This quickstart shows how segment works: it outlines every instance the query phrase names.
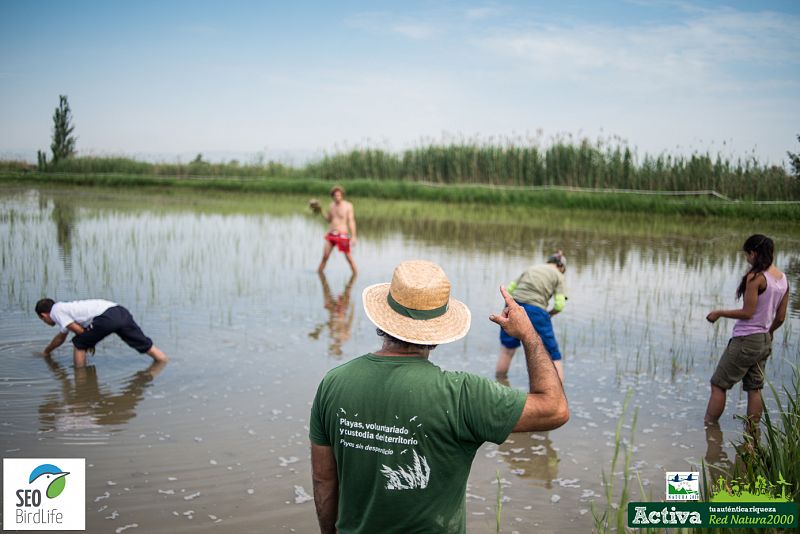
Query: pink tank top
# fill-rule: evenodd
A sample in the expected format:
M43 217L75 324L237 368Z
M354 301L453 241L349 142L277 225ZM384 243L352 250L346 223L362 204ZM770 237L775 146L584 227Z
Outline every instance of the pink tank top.
M751 318L746 320L742 319L737 321L734 326L732 336L735 337L759 333L767 333L773 321L779 306L787 290L788 285L786 274L779 280L773 278L767 271L761 274L763 274L767 282L767 286L764 292L758 295L756 310Z

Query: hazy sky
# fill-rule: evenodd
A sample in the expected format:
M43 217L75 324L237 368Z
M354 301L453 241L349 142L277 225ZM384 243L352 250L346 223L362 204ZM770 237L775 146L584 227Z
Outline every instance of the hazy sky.
M796 0L739 2L608 1L376 2L139 1L135 2L0 0L0 157L34 157L36 149L49 148L53 112L60 94L69 95L81 154L116 154L173 159L200 152L219 158L258 153L298 157L357 146L373 146L398 150L425 143L461 139L536 139L544 145L557 136L619 137L643 153L708 151L744 159L754 153L761 162L783 163L787 149L800 152L800 3Z

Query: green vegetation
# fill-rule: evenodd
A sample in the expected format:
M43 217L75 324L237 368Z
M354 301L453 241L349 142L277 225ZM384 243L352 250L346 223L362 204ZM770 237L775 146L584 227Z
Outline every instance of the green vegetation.
M46 171L53 173L86 174L115 174L123 176L142 176L176 178L199 177L205 178L226 177L235 179L299 176L296 170L274 162L263 162L250 165L242 165L234 160L227 163L211 163L203 160L202 155L198 155L194 160L188 163L149 163L122 157L82 157L63 160L49 166Z
M773 420L769 410L765 409L761 425L763 429L763 439L755 439L746 432L739 443L735 445L738 457L729 475L713 480L720 468L704 464L702 500L719 502L732 500L767 501L769 495L778 500L800 503L800 449L797 445L800 441L800 369L793 367L792 387L782 386L787 401L783 404L778 391L770 384L776 403L777 420ZM627 481L631 478L630 461L637 416L635 410L630 426L630 442L624 443L621 433L631 395L630 389L624 401L622 411L616 427L614 452L611 465L611 477L602 474L606 501L604 509L596 510L593 502L592 507L596 532L628 532L626 521L627 506L630 499ZM621 476L623 484L617 501L614 494L614 474L621 453L624 461ZM691 530L711 534L727 532L731 529L709 528ZM640 484L640 494L643 499L648 499ZM758 529L745 529L745 532L762 532ZM743 418L746 428L749 423ZM712 499L712 494L717 494L717 498Z
M359 179L394 182L426 182L440 184L513 186L524 187L556 186L560 187L672 192L677 191L714 191L735 200L800 200L800 179L787 173L782 167L761 165L754 159L733 161L705 154L694 154L690 156L646 155L639 164L635 155L628 147L592 144L584 140L577 144L559 142L545 149L531 143L521 145L507 140L494 145L467 143L442 146L433 145L392 153L377 149L360 149L326 156L301 168L290 167L279 163L259 161L244 165L234 160L227 163L208 163L200 155L189 163L148 163L121 157L98 158L94 157L69 158L57 157L47 171L82 174L103 173L168 177L313 178L328 181Z
M787 151L787 155L789 158L790 162L793 172L795 178L800 180L800 154ZM800 135L798 135L797 139L800 143Z
M729 485L725 488L731 493L736 493L741 488L755 488L760 490L769 489L772 495L800 504L800 430L800 370L794 366L791 390L785 384L782 389L786 397L786 403L782 404L780 395L774 386L769 384L777 404L777 421L766 408L761 425L763 429L763 440L754 439L750 434L745 433L743 440L737 447L739 459L734 466Z
M737 458L730 472L713 480L720 470L718 466L704 465L703 478L703 500L724 501L737 501L764 502L771 498L800 504L800 449L798 445L800 438L800 370L794 366L791 390L786 385L782 388L786 396L786 404L782 403L777 390L771 383L770 388L776 400L778 420L774 420L769 410L765 409L762 421L763 439L754 439L749 433L745 433L740 442L735 444ZM714 534L733 531L733 529L714 528L710 529L695 529L697 533ZM764 529L746 528L735 531L755 534L766 531ZM743 418L745 429L750 424ZM784 532L784 530L771 530L771 532Z
M500 534L502 523L502 505L503 495L501 479L499 470L496 470L496 481L497 485L496 500L496 533Z
M369 178L381 180L423 181L442 184L483 184L513 186L556 186L607 189L627 189L649 191L713 191L738 200L800 200L800 181L788 175L783 168L760 165L754 160L734 162L705 154L695 154L689 157L664 155L654 157L646 155L639 165L633 152L627 147L593 144L585 140L577 144L557 143L544 150L534 145L519 145L512 142L503 142L498 145L467 144L423 147L395 154L373 149L355 150L348 153L325 156L321 161L307 165L305 174L327 180L341 180L347 178Z
M627 532L627 505L630 499L628 484L630 477L634 437L638 414L638 408L634 410L630 427L630 437L626 441L622 435L623 424L625 420L629 403L633 392L629 387L623 403L622 412L616 426L613 457L609 476L602 472L602 478L605 491L606 504L603 510L595 510L595 502L591 503L595 526L594 531L599 533L620 532ZM624 463L622 470L622 482L618 502L615 502L615 491L614 491L617 463L620 457L621 452ZM640 485L640 490L643 496L645 491Z
M60 162L68 160L74 156L77 139L73 134L74 130L71 111L66 95L59 95L59 106L55 109L53 117L53 132L51 146L52 156L50 164L57 164ZM37 157L39 169L43 170L49 167L44 152L38 151Z
M48 163L41 152L39 168L19 162L0 162L0 181L18 180L82 185L179 187L251 192L325 195L333 182L343 183L351 196L375 198L426 200L450 203L472 203L494 205L518 205L559 208L764 219L777 218L800 219L800 179L780 167L759 164L755 159L733 161L705 154L645 156L640 160L632 150L619 144L558 139L548 148L541 148L535 139L491 139L489 144L467 139L450 145L430 145L395 153L377 149L358 149L326 156L298 168L271 161L209 163L199 154L189 163L149 163L123 157L69 157L74 151L70 110L64 95L54 116L53 159ZM795 165L794 155L789 152L790 163Z
M560 208L572 210L597 210L668 215L682 215L728 217L795 221L800 220L800 203L759 204L748 202L729 202L721 199L704 197L679 198L607 192L594 193L577 191L499 187L463 184L444 186L410 181L340 180L349 197L425 201L464 204L519 206L530 208ZM283 177L256 179L230 178L221 176L199 179L159 176L144 174L62 173L0 170L0 182L51 183L86 186L128 187L137 186L169 187L182 189L236 191L250 193L270 193L293 194L327 197L331 182L326 180Z

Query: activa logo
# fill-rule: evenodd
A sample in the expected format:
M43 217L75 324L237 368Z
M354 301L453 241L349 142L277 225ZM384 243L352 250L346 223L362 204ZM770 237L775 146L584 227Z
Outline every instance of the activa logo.
M56 464L46 460L28 459L3 459L3 490L3 530L83 530L85 525L85 459L58 459Z
M690 524L701 525L701 516L698 511L678 510L674 505L668 510L666 505L660 510L649 508L646 503L641 506L635 506L635 515L631 523L634 526L657 525L673 526ZM657 503L650 503L652 507ZM649 528L657 528L655 527L646 527Z

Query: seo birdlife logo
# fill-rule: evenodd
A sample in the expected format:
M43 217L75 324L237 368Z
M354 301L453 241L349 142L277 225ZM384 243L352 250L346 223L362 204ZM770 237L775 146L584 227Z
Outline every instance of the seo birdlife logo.
M3 462L3 530L85 530L85 459L11 459L5 458Z
M41 479L46 483L46 496L51 499L58 497L65 488L66 481L65 477L70 474L61 470L57 466L50 464L42 464L35 468L31 473L29 479L29 484L33 484ZM24 490L26 496L25 500L27 500L28 494L32 494L34 500L41 501L41 492L37 489L32 490ZM23 498L19 497L23 490L18 490L17 493L21 503Z

